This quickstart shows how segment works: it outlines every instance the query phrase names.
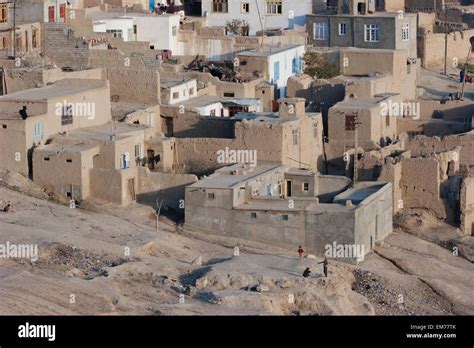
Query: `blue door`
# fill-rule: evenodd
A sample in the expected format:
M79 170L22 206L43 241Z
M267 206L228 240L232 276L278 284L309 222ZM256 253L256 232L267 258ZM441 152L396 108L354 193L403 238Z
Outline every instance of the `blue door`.
M280 62L275 62L274 65L274 82L276 85L280 78Z
M295 56L292 60L292 73L295 74L298 72L297 63L297 59Z

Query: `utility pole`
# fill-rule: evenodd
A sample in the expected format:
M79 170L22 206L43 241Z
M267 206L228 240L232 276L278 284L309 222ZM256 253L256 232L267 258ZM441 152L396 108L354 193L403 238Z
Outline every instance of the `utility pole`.
M13 49L14 47L13 55L16 59L17 52L16 41L16 16L17 4L17 0L13 0Z

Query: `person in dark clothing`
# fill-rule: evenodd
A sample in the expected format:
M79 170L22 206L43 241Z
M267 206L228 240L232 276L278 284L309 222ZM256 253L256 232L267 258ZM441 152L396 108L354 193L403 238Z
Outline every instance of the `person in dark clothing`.
M26 105L25 107L24 105L20 111L19 109L19 113L22 119L25 120L28 118L27 109Z
M303 277L304 277L306 278L310 276L311 272L310 268L308 266L303 273Z
M463 83L464 82L465 74L464 69L463 69L461 70L460 71L460 83Z
M3 212L8 213L10 209L11 205L12 204L8 204L3 208Z
M319 264L323 264L323 270L325 277L327 277L328 267L328 261L326 257L323 261L318 263Z

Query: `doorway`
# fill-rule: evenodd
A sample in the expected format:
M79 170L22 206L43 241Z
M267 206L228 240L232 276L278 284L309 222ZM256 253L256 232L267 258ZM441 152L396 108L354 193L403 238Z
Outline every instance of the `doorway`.
M133 177L132 179L128 179L128 189L131 200L132 201L136 201L135 181L135 180Z
M287 180L286 183L286 195L287 197L291 197L292 195L292 184L291 180Z
M148 166L149 169L151 170L155 170L155 151L153 150L147 150Z

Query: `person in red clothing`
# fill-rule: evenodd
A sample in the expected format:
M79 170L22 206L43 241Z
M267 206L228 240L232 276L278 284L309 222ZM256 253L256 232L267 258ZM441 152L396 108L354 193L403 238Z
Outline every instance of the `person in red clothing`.
M299 253L300 258L302 258L304 253L304 248L303 250L302 246L299 246L298 251L298 255Z

